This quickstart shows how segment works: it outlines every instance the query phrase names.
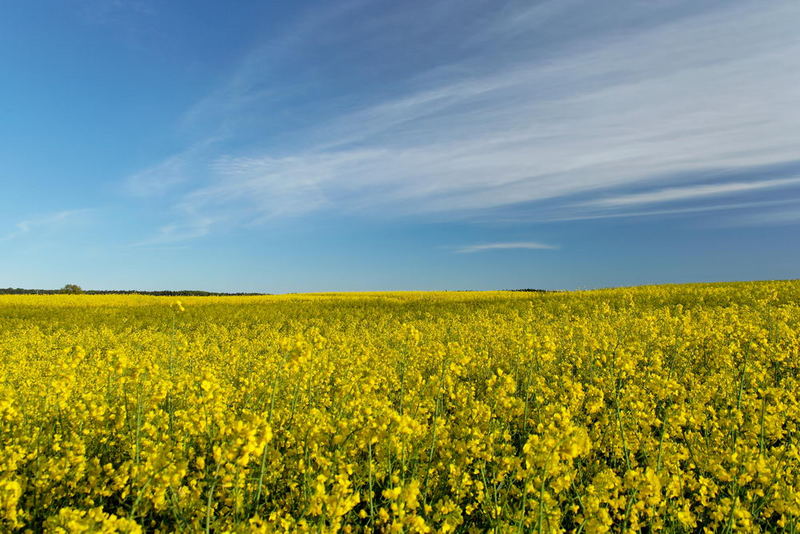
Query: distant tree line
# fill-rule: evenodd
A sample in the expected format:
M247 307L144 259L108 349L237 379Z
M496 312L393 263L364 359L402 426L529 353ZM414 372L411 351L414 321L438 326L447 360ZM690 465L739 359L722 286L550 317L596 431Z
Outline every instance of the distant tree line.
M174 290L150 291L128 290L83 290L80 286L73 284L68 284L60 289L35 289L13 288L0 288L0 295L14 295L37 294L43 295L66 294L80 294L99 295L122 294L130 294L179 297L188 296L250 296L269 295L269 293L241 292L234 292L230 293L222 292L213 292L197 290ZM555 292L550 290L527 288L522 289L508 289L503 291L544 293ZM473 290L462 290L465 291L475 291Z
M0 295L21 295L36 294L40 295L71 294L105 295L114 294L134 294L141 295L182 297L187 296L252 296L265 295L265 293L254 293L238 292L232 293L201 291L200 290L154 291L122 290L83 290L81 287L74 284L68 284L60 289L35 289L13 288L0 288Z
M511 289L506 291L523 292L531 292L542 293L555 292L552 290L525 288L526 289Z

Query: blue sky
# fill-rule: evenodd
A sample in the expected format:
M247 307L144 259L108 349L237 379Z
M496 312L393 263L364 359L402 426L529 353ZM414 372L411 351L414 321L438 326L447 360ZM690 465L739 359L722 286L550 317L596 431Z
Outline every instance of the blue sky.
M487 0L287 2L160 2L145 0L41 1L0 3L0 287L59 287L69 282L92 288L245 290L267 292L400 289L585 288L648 283L800 278L800 4L795 1L521 1Z

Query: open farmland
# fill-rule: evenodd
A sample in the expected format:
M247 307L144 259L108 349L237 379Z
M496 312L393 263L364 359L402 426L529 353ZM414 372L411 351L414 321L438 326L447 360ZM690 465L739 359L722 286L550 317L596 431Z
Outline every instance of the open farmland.
M800 461L798 439L800 384L800 281L651 287L568 293L390 293L184 298L132 296L1 296L0 301L0 523L1 531L106 532L438 531L595 532L648 529L667 532L797 530L800 513Z

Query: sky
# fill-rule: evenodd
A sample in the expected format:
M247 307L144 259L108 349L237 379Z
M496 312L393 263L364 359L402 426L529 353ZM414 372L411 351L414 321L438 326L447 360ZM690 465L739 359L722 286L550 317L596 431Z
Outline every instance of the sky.
M56 288L72 282L91 289L190 289L272 292L545 288L572 289L663 283L800 278L800 4L795 0L756 1L634 0L603 2L567 0L346 0L311 2L98 0L0 1L0 287Z

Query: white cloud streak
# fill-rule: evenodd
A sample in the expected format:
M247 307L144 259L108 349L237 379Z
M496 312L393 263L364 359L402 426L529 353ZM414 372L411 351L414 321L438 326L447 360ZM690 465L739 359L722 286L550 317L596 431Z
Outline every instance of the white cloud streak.
M125 192L138 197L151 197L164 195L178 186L191 181L193 172L197 172L197 167L205 164L204 157L214 144L220 140L220 136L213 136L196 143L180 153L175 154L160 162L150 167L137 172L127 177L123 184Z
M721 221L721 225L731 227L754 226L779 226L800 224L800 205L783 209L757 212L734 218L728 218ZM800 200L795 203L800 204Z
M125 186L126 191L135 196L147 197L163 194L175 186L188 180L187 173L187 154L176 154L153 166L137 172L126 179Z
M84 219L88 215L95 211L91 209L76 209L74 210L65 210L39 216L23 220L15 224L15 229L4 236L0 237L0 241L8 241L33 235L49 232L60 229L64 226Z
M769 213L776 207L794 204L800 204L800 199L782 199L774 200L716 204L686 207L609 212L592 212L587 214L573 213L563 215L547 216L536 219L536 222L559 222L604 219L648 217L704 214L709 212L753 210L759 208L764 208L761 213ZM742 219L740 215L737 220L754 221L757 219Z
M457 253L473 253L497 250L517 250L521 249L534 250L553 250L559 247L551 245L535 242L500 242L498 243L480 244L461 247L456 250Z
M622 207L687 200L767 189L782 188L800 185L800 178L787 178L746 182L733 182L697 185L663 189L645 192L598 199L581 203L582 206L608 207Z

